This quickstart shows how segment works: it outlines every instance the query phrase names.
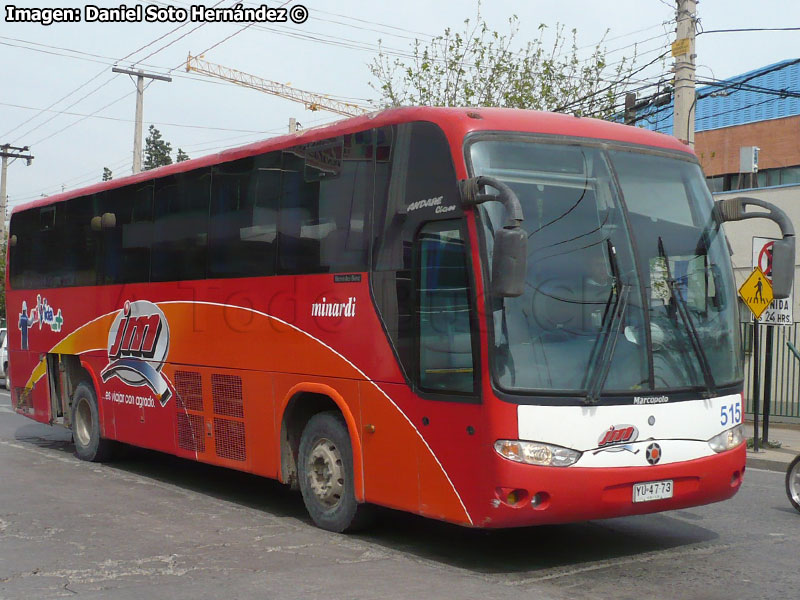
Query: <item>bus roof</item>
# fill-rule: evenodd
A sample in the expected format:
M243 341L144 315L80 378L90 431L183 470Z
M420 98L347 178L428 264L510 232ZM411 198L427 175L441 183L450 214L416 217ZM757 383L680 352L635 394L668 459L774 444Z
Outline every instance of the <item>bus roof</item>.
M489 108L403 107L384 110L281 136L271 138L235 148L128 176L45 197L13 207L12 214L18 212L149 180L226 162L284 148L366 129L414 121L431 121L441 126L453 147L460 147L464 136L474 131L511 131L565 136L637 144L693 154L690 148L673 137L643 129L606 121L563 114L518 109ZM459 179L466 177L463 165L455 165Z

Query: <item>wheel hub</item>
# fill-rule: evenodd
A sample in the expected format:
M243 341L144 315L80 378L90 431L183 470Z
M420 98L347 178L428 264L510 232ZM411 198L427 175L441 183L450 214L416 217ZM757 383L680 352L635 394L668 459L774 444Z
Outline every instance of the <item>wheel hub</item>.
M323 438L317 441L311 450L308 460L308 476L310 488L321 503L329 508L338 504L341 499L344 488L344 474L341 454L336 446L330 440Z
M73 425L73 432L79 444L83 447L87 447L90 443L92 427L92 418L91 409L88 402L85 398L81 398L78 402L77 408L75 412L75 422Z

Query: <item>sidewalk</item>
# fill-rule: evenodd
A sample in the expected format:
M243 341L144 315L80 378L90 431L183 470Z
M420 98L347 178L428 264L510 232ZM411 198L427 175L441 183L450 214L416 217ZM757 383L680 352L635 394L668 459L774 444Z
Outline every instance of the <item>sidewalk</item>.
M759 468L768 470L785 472L789 464L800 452L800 426L774 423L770 423L769 430L769 442L780 442L781 447L763 449L759 443L759 452L755 452L751 449L747 449L747 467ZM751 438L753 434L753 422L748 420L745 424L746 437ZM763 439L763 423L759 420L759 437Z

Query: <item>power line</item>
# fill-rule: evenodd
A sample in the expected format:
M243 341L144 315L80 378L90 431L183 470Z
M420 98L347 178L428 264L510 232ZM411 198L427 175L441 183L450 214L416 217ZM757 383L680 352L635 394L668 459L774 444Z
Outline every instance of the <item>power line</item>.
M761 101L752 103L748 105L742 107L738 107L727 110L714 113L715 114L706 115L697 118L697 121L701 121L709 119L734 112L742 111L757 106L776 101L781 100L781 98L777 97L772 97Z
M203 51L197 54L197 56L201 56L213 49L219 46L230 39L238 35L247 29L256 24L257 22L253 21L242 27L238 30L231 34L225 37L221 40L209 47ZM286 0L277 8L282 8L294 1L295 0ZM184 63L180 63L180 64L172 69L173 70L182 67Z
M104 65L113 66L118 64L119 60L114 57L85 53L78 50L63 47L51 46L30 41L22 40L18 40L27 44L32 44L49 48L84 54L106 60L99 60L55 52L42 50L25 46L0 42L0 45L7 45L26 50L33 51L70 59L82 60ZM185 73L172 73L172 77L185 79L193 81L226 86L233 85L226 82L218 81ZM170 71L169 67L147 63L137 62L138 65L166 73ZM104 68L95 78L100 75L108 72ZM85 85L83 85L61 99L67 97ZM48 109L58 103L58 101L49 106ZM5 38L0 35L0 39L14 39L12 38Z
M776 72L797 64L800 64L800 59L795 59L782 64L781 64L765 69L760 70L736 81L732 81L726 86L722 87L722 90L731 88L745 83L754 79L770 73ZM714 92L709 92L705 94L698 95L698 99L704 98L711 95L713 93L719 93L716 91Z
M782 97L800 97L800 92L795 91L791 91L785 88L783 89L770 88L759 86L744 84L740 84L731 85L724 81L714 80L698 79L697 82L703 85L715 87L722 87L723 90L711 92L708 96L712 96L718 94L722 91L729 89L736 91L743 91L775 95ZM708 97L704 95L703 97Z
M133 64L138 64L159 53L170 46L208 24L208 21L204 21L189 31L184 33L163 46L157 50L152 52L135 63ZM224 0L220 0L210 8L215 8L224 2ZM188 20L185 24L184 25L188 24Z
M150 46L185 26L189 22L179 25L163 35L129 53L116 62L121 62ZM55 106L87 85L101 76L105 71L105 69L94 76L46 108L49 109ZM106 85L115 79L112 77L91 92L67 107L67 110L93 94ZM32 132L53 120L58 115L55 115L28 131L25 136ZM36 118L45 111L42 111L38 114L33 116L12 130L13 131ZM169 46L171 44L167 44L160 49L148 55L144 60L157 53ZM89 55L89 53L85 53L78 51L78 53ZM52 135L55 135L67 128L65 128ZM220 0L216 6L225 0ZM43 50L38 50L41 52L50 53ZM32 48L27 48L31 50L37 50ZM14 45L5 43L5 45Z
M86 115L64 127L49 135L36 141L31 145L36 145L48 140L77 124L89 118L94 116L98 113L121 101L136 92L127 92L122 96L91 113Z
M642 71L667 55L669 52L664 52L651 61L637 69L628 75L628 77L616 81L607 86L570 102L555 109L553 112L563 112L587 100L610 90L615 86L624 83L629 77Z
M61 115L76 116L129 123L134 121L130 119L89 114L38 108L15 104L0 102L0 106L5 106L22 109L51 112ZM238 132L256 134L266 132L259 130L251 130L204 126L175 123L148 121L156 125L208 130Z
M729 33L752 32L784 31L800 31L800 27L776 27L774 28L745 28L729 29L707 30L702 30L696 34L699 35L712 34L719 33Z

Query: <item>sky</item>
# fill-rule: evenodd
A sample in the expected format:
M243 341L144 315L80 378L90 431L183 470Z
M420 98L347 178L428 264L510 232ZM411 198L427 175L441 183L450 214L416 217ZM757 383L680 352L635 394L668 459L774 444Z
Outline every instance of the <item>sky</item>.
M144 131L153 123L174 149L181 148L193 158L285 133L292 116L306 129L342 118L332 113L306 110L302 104L184 71L185 57L207 51L204 59L260 77L368 105L376 105L381 96L369 85L376 82L367 67L377 54L379 40L390 52L408 53L415 39L426 42L446 28L461 29L464 20L475 16L479 5L473 0L405 0L401 3L371 0L290 0L286 6L304 5L308 18L302 23L184 23L129 22L125 23L57 23L47 26L36 23L6 22L5 2L0 21L0 142L29 147L35 158L29 167L20 159L9 164L7 187L9 207L61 191L82 187L100 181L104 167L109 167L117 178L131 173L136 85L129 76L110 72L113 65L173 76L172 82L152 81L144 93ZM641 65L667 50L674 37L675 3L671 0L618 0L609 3L592 0L485 0L479 9L490 27L506 34L510 15L519 17L518 46L538 36L539 24L547 24L546 41L557 24L577 30L578 44L584 54L602 39L610 62L637 52ZM698 77L722 79L789 58L800 57L800 31L715 33L699 35L696 41ZM757 5L743 0L703 0L697 6L702 30L787 27L800 25L800 1L764 0ZM77 7L83 12L88 2L43 3L18 0L13 4L20 8ZM659 62L637 76L668 77L671 60L663 68ZM189 0L164 0L151 4L188 8ZM234 0L209 0L205 6L232 7ZM122 2L96 1L98 7L118 7ZM270 7L280 6L284 0L265 3ZM244 6L258 6L259 2L244 2ZM128 7L149 3L126 2Z

